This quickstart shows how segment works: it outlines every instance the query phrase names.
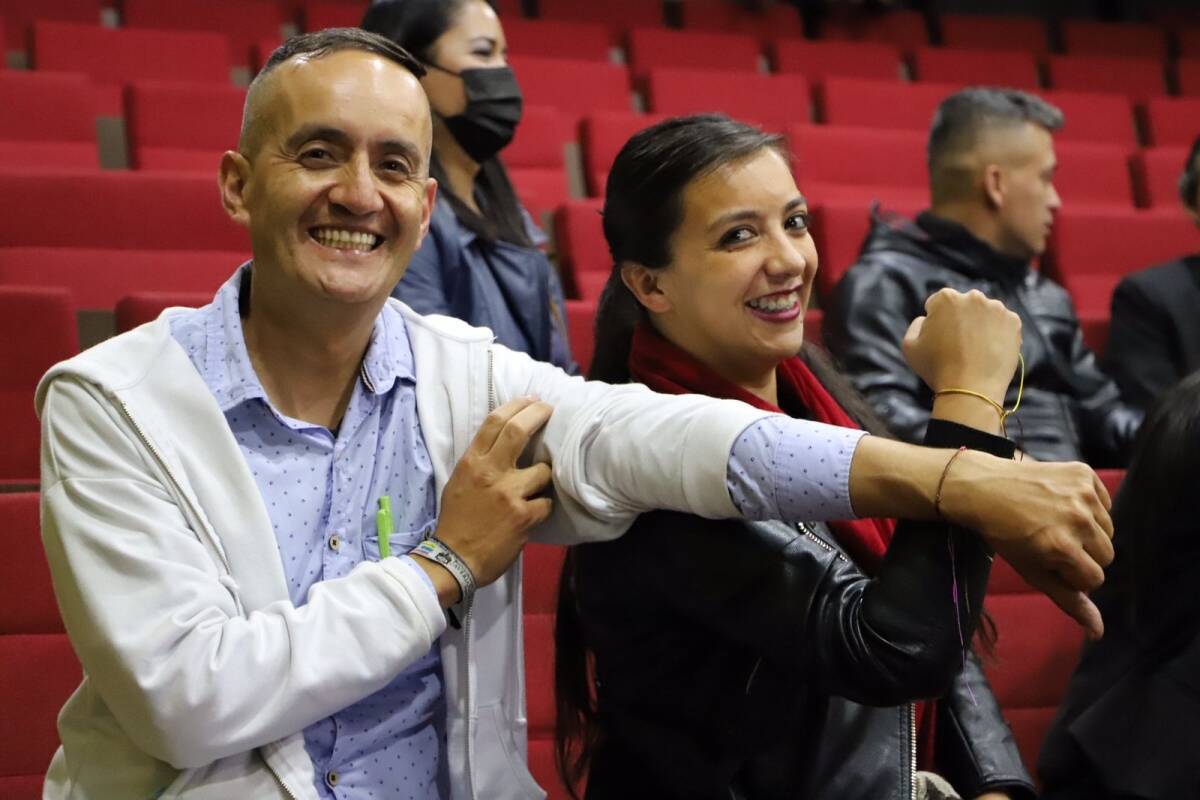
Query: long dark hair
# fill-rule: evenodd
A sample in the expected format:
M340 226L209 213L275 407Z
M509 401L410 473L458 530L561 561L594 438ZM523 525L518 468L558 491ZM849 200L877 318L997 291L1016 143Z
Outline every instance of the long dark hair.
M669 119L634 135L619 152L608 176L602 226L614 264L597 308L594 355L588 378L614 383L630 382L628 363L634 330L646 313L620 277L622 263L637 263L654 270L666 268L672 261L671 240L683 217L682 195L689 183L726 165L771 149L787 157L783 139L721 115L699 115ZM574 797L574 787L585 774L604 733L597 712L590 654L576 602L577 555L573 547L567 554L560 579L555 625L556 653L555 669L556 709L555 754L558 771ZM826 389L864 429L880 435L891 436L872 409L820 348L805 344L800 355Z
M1111 583L1128 593L1121 613L1129 612L1143 650L1163 651L1195 636L1200 622L1200 597L1195 590L1197 567L1200 562L1200 523L1196 515L1195 487L1200 470L1200 370L1185 378L1151 409L1138 435L1135 451L1113 511L1116 553Z
M453 193L435 149L430 166L430 173L439 183L439 196L445 198L460 224L486 241L502 240L525 247L533 246L526 227L526 220L508 175L497 156L482 163L475 182L476 200L481 213L476 213L464 200ZM432 49L436 41L454 25L464 5L472 0L388 0L368 7L360 27L391 39L426 64L434 63Z

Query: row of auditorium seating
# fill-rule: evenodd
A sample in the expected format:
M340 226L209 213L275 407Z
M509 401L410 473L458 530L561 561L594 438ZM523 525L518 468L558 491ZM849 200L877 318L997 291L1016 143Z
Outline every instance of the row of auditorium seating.
M63 628L40 541L38 493L0 493L0 528L10 557L0 562L0 583L6 598L0 618L0 701L20 723L0 727L0 797L16 800L40 799L42 778L58 740L55 722L58 710L82 678L80 668ZM997 559L985 605L996 624L999 636L995 653L985 661L985 668L1026 763L1034 764L1039 745L1059 703L1083 640L1077 626L1054 608L1048 599L1032 590L1003 560ZM565 800L566 794L553 768L554 696L554 610L564 548L532 543L526 547L523 562L523 602L526 654L525 659L530 768L538 782L549 791L551 800ZM1100 474L1114 495L1123 473L1106 469Z

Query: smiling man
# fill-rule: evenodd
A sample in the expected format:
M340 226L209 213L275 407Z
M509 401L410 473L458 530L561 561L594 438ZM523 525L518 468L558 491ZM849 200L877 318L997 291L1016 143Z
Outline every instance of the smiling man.
M839 282L828 313L826 332L831 349L887 424L907 441L921 441L932 405L932 394L905 362L899 343L910 320L938 289L977 290L1002 302L1023 319L1024 394L1021 403L1020 446L1035 458L1060 461L1083 460L1101 466L1124 466L1143 413L1123 403L1117 385L1098 369L1096 359L1084 342L1069 294L1030 263L1044 252L1060 199L1053 185L1056 161L1051 134L1063 125L1062 112L1033 95L1011 89L971 88L947 97L935 114L928 142L931 208L912 221L892 216L877 216L856 263ZM1018 400L1015 383L1005 401L1009 408Z
M931 519L935 513L977 531L1096 634L1101 622L1078 590L1096 587L1111 556L1108 499L1093 473L1082 465L1021 465L980 453L921 448L697 396L662 397L642 387L589 383L492 343L491 333L448 318L420 316L388 297L427 229L437 183L429 177L430 119L416 61L385 39L358 30L334 29L292 38L271 57L249 91L241 142L220 164L221 199L232 218L249 228L254 254L201 310L177 309L51 369L36 398L43 421L43 537L64 622L86 677L59 716L62 741L46 780L46 798L341 798L493 799L542 797L526 768L519 553L532 529L548 540L571 542L616 538L643 512L661 507L710 517L800 520L866 515ZM909 348L917 363L933 364L954 327L956 302L931 312ZM983 388L995 365L936 368L936 379ZM800 475L785 488L768 449Z

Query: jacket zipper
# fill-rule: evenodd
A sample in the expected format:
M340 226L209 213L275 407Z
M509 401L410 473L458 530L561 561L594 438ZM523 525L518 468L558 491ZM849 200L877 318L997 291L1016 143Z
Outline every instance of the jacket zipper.
M157 461L167 477L173 483L182 501L190 504L179 481L172 472L170 467L161 453L145 433L143 429L129 410L127 405L121 398L116 398L126 419L134 430L141 442ZM284 792L290 800L298 800L299 796L278 772L265 756L262 762L272 774ZM231 573L231 568L222 553L218 551L218 555L222 560L223 565L227 574ZM240 599L235 597L240 610L244 613ZM193 508L191 512L199 518L199 513Z
M806 537L817 544L826 551L834 554L838 560L847 561L847 557L839 550L819 536L807 523L802 522L798 522L797 527Z
M912 703L908 703L907 708L909 727L910 760L909 764L910 768L910 798L916 798L917 794L917 767L916 716L915 707Z

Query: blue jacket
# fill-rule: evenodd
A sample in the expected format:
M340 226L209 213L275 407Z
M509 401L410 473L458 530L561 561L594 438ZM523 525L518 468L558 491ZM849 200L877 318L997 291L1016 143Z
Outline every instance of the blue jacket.
M439 199L433 209L429 232L392 295L420 313L452 315L476 326L490 327L500 344L556 365L572 374L579 370L572 358L566 332L564 296L557 273L540 249L501 241L487 242L460 224L449 204ZM546 236L526 217L528 235L537 244L544 242Z

